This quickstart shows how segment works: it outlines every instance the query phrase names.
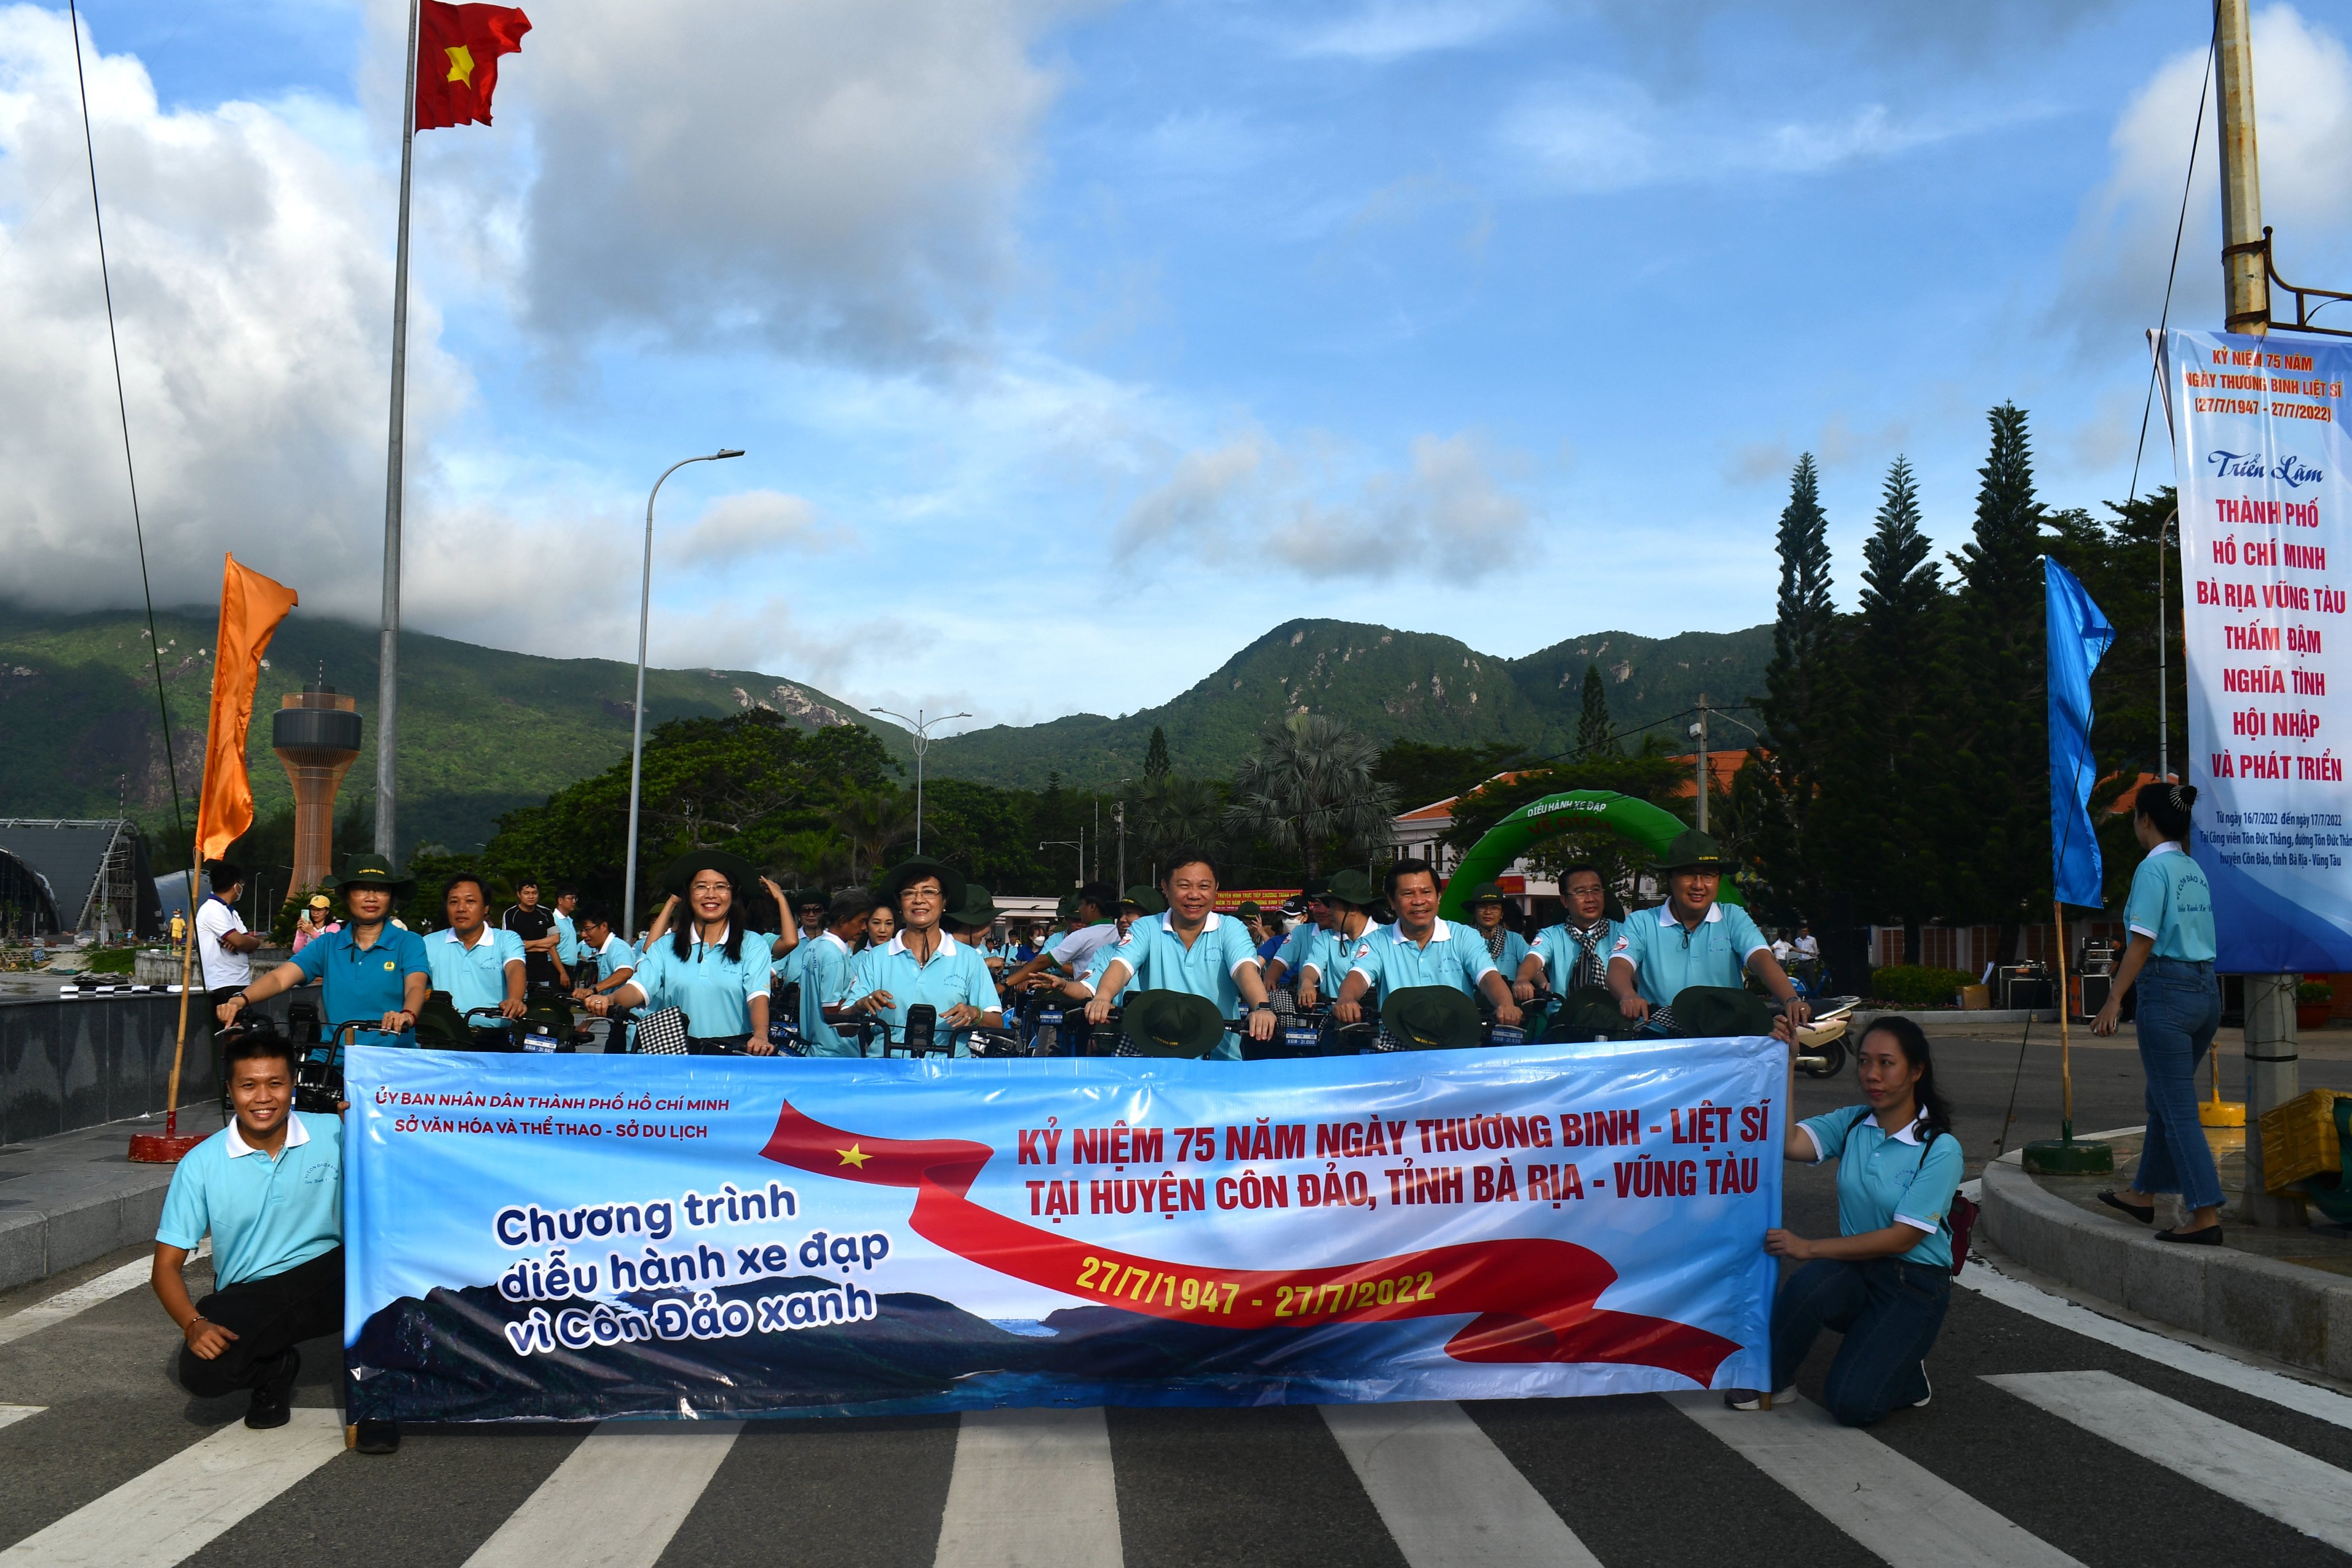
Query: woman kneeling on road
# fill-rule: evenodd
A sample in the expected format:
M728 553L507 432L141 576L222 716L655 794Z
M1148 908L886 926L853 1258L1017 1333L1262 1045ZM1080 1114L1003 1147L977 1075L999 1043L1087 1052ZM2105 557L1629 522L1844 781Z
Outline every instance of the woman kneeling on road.
M1842 1425L1864 1427L1898 1406L1925 1406L1931 1394L1924 1361L1939 1331L1948 1304L1952 1255L1947 1216L1964 1171L1963 1152L1934 1079L1928 1042L1917 1025L1906 1018L1874 1021L1859 1044L1857 1075L1865 1102L1795 1123L1785 1139L1784 1158L1812 1163L1837 1159L1840 1237L1814 1241L1777 1227L1765 1236L1769 1253L1803 1261L1780 1286L1770 1324L1773 1385L1786 1395L1820 1329L1843 1334L1826 1381L1824 1405ZM1754 1409L1759 1400L1736 1391L1726 1397L1733 1408Z

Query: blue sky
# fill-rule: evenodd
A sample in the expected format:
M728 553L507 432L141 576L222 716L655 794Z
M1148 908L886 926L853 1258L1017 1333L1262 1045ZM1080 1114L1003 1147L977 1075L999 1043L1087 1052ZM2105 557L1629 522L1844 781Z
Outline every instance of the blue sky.
M822 0L763 6L542 0L520 58L503 62L496 123L419 138L411 395L409 625L536 653L630 655L644 489L671 460L725 444L751 456L682 471L664 493L656 546L655 658L803 678L854 700L1020 721L1162 702L1281 619L1313 613L1449 633L1508 656L1593 630L1734 629L1770 615L1773 527L1799 451L1820 457L1845 599L1887 463L1909 455L1939 544L1966 537L1988 405L2011 396L2032 410L2043 498L2088 506L2126 493L2203 65L2202 5L1550 5L1515 0L1248 6L1211 0ZM95 3L83 15L131 409L161 590L201 598L225 549L301 588L310 608L370 619L377 595L401 5ZM62 12L0 7L0 351L33 373L0 393L0 515L45 604L133 603L126 511ZM2290 278L2352 279L2352 77L2340 5L2257 12L2265 205ZM2210 135L2191 202L2174 320L2210 326L2220 310ZM2142 485L2170 471L2158 417Z

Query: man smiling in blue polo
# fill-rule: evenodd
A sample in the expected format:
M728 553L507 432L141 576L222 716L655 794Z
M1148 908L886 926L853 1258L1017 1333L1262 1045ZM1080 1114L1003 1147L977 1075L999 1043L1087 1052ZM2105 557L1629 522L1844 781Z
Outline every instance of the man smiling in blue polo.
M1354 1024L1361 1017L1364 1000L1372 996L1376 1005L1393 992L1422 986L1444 986L1474 997L1483 994L1492 1005L1496 1022L1517 1027L1522 1015L1484 942L1473 930L1438 919L1439 889L1434 868L1421 860L1400 860L1391 868L1386 879L1387 895L1399 918L1394 926L1366 932L1348 956L1348 972L1333 1012L1341 1024Z
M1717 901L1722 874L1736 868L1709 835L1690 829L1675 837L1655 868L1665 874L1670 897L1654 910L1633 913L1622 926L1609 960L1608 984L1623 1017L1636 1024L1651 1024L1654 1010L1671 1009L1677 996L1691 988L1740 989L1746 973L1752 971L1783 1006L1776 1035L1810 1020L1810 1010L1770 951L1769 944L1745 910Z

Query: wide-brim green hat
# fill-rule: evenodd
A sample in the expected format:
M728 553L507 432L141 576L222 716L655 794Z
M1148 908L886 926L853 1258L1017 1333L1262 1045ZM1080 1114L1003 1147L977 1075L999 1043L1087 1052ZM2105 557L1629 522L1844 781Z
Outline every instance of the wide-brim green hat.
M1122 905L1135 908L1142 915L1156 915L1166 912L1168 907L1165 898L1149 884L1138 884L1129 887L1121 897Z
M1235 917L1245 920L1252 916L1262 916L1263 911L1260 906L1254 900L1244 900L1236 906L1233 912Z
M1483 1021L1476 1004L1460 990L1443 985L1404 987L1390 993L1383 1002L1380 1016L1384 1031L1403 1048L1421 1049L1476 1047L1483 1040Z
M696 850L673 861L663 872L662 882L667 892L685 899L696 874L706 869L716 870L727 878L740 900L760 891L761 878L755 867L744 858L719 849Z
M1737 861L1724 855L1716 838L1696 829L1686 829L1674 838L1654 864L1654 869L1668 872L1688 868L1728 875L1738 869Z
M992 926L999 915L991 890L978 884L967 884L963 900L958 907L948 911L945 918L966 927L983 928Z
M1672 1000L1671 1010L1677 1037L1695 1038L1765 1036L1772 1032L1774 1011L1765 998L1743 989L1728 987L1692 986L1678 992Z
M1348 868L1335 873L1328 879L1324 894L1325 902L1339 902L1360 908L1370 906L1378 902L1381 896L1369 876L1362 871Z
M1304 899L1320 900L1324 899L1328 891L1330 883L1328 877L1317 877L1307 880L1302 889L1301 895Z
M886 873L878 895L895 910L908 884L926 877L938 879L941 889L943 918L954 918L966 900L969 887L963 874L945 863L929 857L917 855L904 860Z
M353 853L346 856L341 876L331 875L321 879L324 887L342 891L355 886L382 886L398 896L404 896L415 889L415 879L395 876L386 857L373 853Z
M1122 1031L1139 1055L1159 1058L1200 1058L1217 1047L1224 1031L1224 1021L1213 1002L1193 994L1169 990L1144 990L1123 1004Z
M824 889L813 887L787 890L787 898L791 906L794 910L814 905L829 909L832 901L832 894Z
M1492 902L1500 904L1508 902L1508 896L1498 884L1491 881L1477 885L1470 893L1465 901L1465 908L1482 903Z

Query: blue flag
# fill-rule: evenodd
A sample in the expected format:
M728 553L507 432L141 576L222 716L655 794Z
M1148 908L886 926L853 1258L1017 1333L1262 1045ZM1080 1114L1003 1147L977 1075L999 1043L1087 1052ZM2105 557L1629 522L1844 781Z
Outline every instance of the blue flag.
M2089 679L2115 638L2115 629L2076 578L2058 563L2045 556L2048 718L2054 898L2062 903L2103 908L2103 861L2086 806L2099 773L2090 747L2093 710Z

